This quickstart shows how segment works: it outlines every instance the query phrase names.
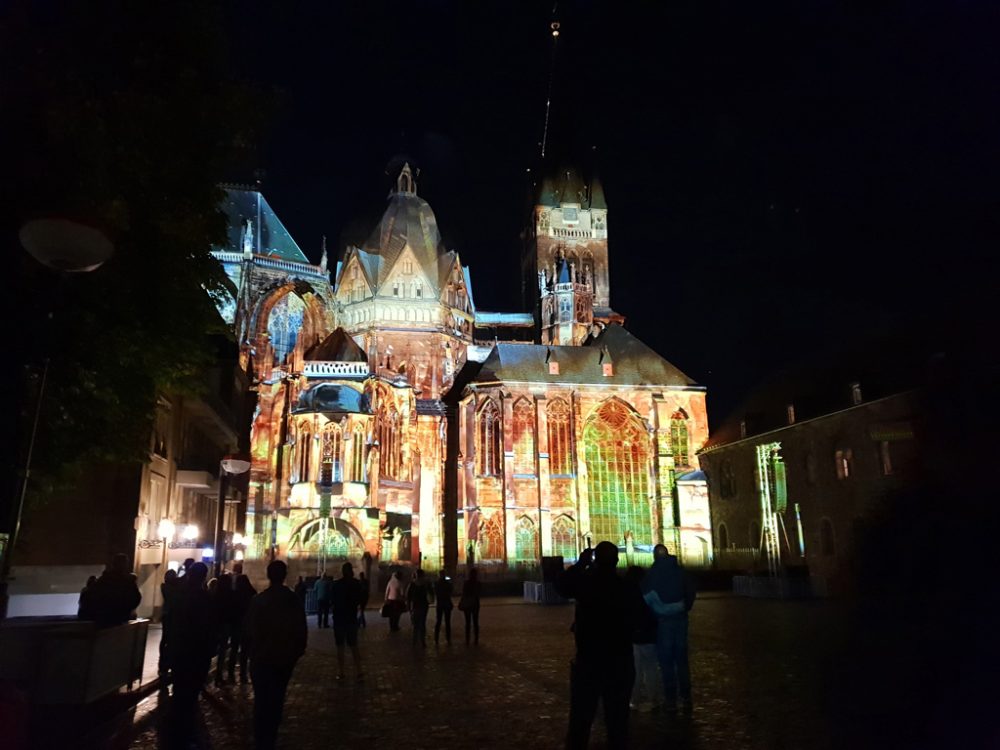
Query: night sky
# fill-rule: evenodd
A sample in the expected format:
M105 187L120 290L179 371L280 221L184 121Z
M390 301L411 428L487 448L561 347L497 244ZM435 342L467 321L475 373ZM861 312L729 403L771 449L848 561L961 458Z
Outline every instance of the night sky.
M997 102L997 5L985 3L706 2L558 4L559 36L553 89L549 160L598 167L608 199L612 306L628 317L628 328L708 389L713 423L719 421L758 380L781 365L888 326L961 317L965 306L992 291L1000 188L1000 127ZM229 27L235 71L273 93L276 115L257 156L267 198L308 255L318 261L321 235L339 255L346 240L361 241L380 216L391 181L384 169L394 154L407 153L420 167L419 191L433 206L446 241L471 266L475 300L480 310L520 308L519 233L525 221L530 168L537 174L552 51L551 3L411 2L242 5Z

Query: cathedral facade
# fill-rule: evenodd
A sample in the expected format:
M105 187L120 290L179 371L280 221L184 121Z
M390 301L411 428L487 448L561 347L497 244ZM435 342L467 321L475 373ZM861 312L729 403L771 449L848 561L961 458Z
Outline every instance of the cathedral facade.
M363 245L346 247L335 268L311 264L257 191L229 187L226 208L230 221L229 246L216 251L237 291L223 312L239 339L242 362L257 391L245 540L247 558L283 557L323 569L328 560L344 558L439 567L465 563L515 570L553 554L572 561L584 547L606 540L619 544L628 563L647 560L655 543L665 542L692 564L708 564L712 555L707 493L695 456L707 437L705 390L630 334L610 305L607 208L599 181L580 181L570 169L541 186L522 254L528 312L502 313L476 310L469 269L443 244L433 210L417 192L416 174L404 164L382 218Z

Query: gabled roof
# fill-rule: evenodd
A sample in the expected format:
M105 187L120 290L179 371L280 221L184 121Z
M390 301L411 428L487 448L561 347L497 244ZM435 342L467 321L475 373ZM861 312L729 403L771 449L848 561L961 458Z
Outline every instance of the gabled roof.
M226 196L221 207L228 217L227 247L223 249L233 252L242 252L242 242L247 221L250 220L253 231L253 246L255 254L306 264L310 262L259 191L234 187L225 187Z
M359 345L339 326L322 341L316 344L304 353L304 359L308 361L329 362L367 362L367 357Z
M473 382L527 382L585 384L648 385L668 387L699 387L694 381L620 326L610 325L588 346L552 346L498 343L484 362ZM613 374L604 376L602 364L610 358ZM549 364L552 360L559 363L559 374L550 374Z
M438 228L436 218L429 204L414 193L396 192L389 197L389 204L380 221L364 244L363 250L379 258L376 278L378 287L383 284L405 248L409 246L425 274L433 283L436 279L435 268L438 264L439 256L446 252Z

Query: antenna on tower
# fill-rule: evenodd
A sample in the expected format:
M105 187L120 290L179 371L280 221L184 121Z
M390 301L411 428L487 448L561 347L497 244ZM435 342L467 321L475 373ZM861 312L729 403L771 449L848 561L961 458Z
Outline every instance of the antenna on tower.
M550 117L552 94L555 72L556 57L559 37L560 33L560 24L557 18L557 12L558 2L555 2L552 10L552 19L550 26L552 41L550 71L550 75L548 85L542 140L540 145L541 149L541 158L545 158L547 143L547 139Z

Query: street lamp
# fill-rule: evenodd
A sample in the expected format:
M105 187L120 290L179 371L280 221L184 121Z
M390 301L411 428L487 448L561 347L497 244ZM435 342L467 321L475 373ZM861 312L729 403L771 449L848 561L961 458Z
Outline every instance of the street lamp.
M104 233L93 227L63 218L48 217L27 221L19 230L19 241L31 256L50 269L64 273L84 273L96 270L113 255L114 246ZM38 389L19 496L13 509L11 531L5 547L0 553L2 560L0 564L0 621L6 618L8 601L8 580L21 523L24 502L29 484L33 454L49 370L50 359L46 353Z
M251 463L246 459L236 456L226 456L220 461L219 494L213 550L212 548L214 574L216 578L221 574L223 551L223 532L225 509L225 499L229 475L241 475L250 469Z

